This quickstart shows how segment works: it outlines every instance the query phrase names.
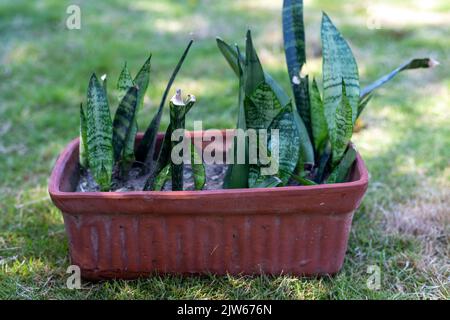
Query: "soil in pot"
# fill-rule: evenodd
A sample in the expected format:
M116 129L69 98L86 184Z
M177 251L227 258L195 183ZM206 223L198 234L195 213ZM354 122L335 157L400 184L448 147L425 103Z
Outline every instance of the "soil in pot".
M141 191L143 190L145 183L148 178L148 175L140 175L140 168L132 168L130 171L126 179L119 178L117 174L113 174L112 186L111 191L118 192ZM211 190L222 189L223 180L225 176L227 166L223 164L215 164L209 165L205 164L206 176L206 183L203 190ZM79 183L76 190L78 192L96 192L100 191L99 187L89 171L84 170L81 173ZM191 166L189 165L185 165L184 176L184 190L192 191L195 190ZM170 180L166 182L162 191L171 191L171 182Z
M117 174L113 174L112 186L111 191L115 192L119 192L142 191L148 176L149 175L140 175L140 168L132 168L130 171L126 179L119 178ZM223 164L205 164L206 176L206 183L203 190L213 190L222 189L223 181L226 173L227 165ZM92 175L89 171L84 170L81 173L79 183L75 192L99 192L100 190ZM195 190L191 166L186 164L184 172L184 190L189 191ZM170 180L166 182L162 191L171 191L171 182ZM300 184L296 180L291 179L288 184L290 186L299 186Z

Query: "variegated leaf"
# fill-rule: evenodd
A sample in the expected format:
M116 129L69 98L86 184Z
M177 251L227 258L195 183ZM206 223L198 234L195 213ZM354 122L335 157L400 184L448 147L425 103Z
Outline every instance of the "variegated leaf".
M135 87L130 87L120 103L116 111L113 123L113 141L114 157L115 161L119 161L122 155L123 149L128 141L129 137L132 137L134 140L133 131L133 127L135 120L135 114L137 107L137 101L138 89Z
M125 62L124 66L119 76L119 78L117 84L117 91L118 91L117 96L119 103L123 98L129 89L129 88L134 86L135 84L127 66L127 63Z
M86 110L87 130L88 161L95 180L99 184L101 191L108 191L110 188L113 165L112 128L112 124L108 102L105 93L104 89L94 73L90 80L87 97L87 106Z
M353 111L347 98L346 90L346 86L345 82L342 82L342 91L341 100L336 110L334 123L330 132L330 138L332 149L332 168L335 168L336 166L341 160L351 138L353 132L352 113Z
M357 118L359 118L359 117L364 110L368 103L369 103L373 96L373 94L370 94L365 97L366 98L361 99L361 100L358 106L358 111Z
M323 102L320 93L317 83L315 79L313 79L311 94L311 113L312 129L314 145L316 151L316 155L321 155L326 145L328 138L328 131Z
M82 104L80 104L80 131L79 152L79 160L81 167L85 168L86 170L88 167L88 158L87 137L87 122L85 113Z
M375 81L375 82L364 88L361 92L361 99L365 98L371 93L389 81L393 78L399 73L405 70L415 69L420 68L432 68L440 63L430 58L424 58L422 59L414 59L407 62L397 68L388 74Z
M248 187L249 165L248 163L238 163L237 158L237 151L238 147L237 144L238 142L236 137L234 137L232 147L234 156L233 163L229 164L224 178L223 187L225 189L246 188ZM240 54L237 53L235 57L239 78L238 116L237 127L239 129L246 130L246 125L244 104L244 100L245 92L242 65L241 61L239 58ZM245 144L245 159L249 158L248 157L248 141L246 137ZM230 48L227 44L223 42L224 48ZM237 52L240 49L236 48Z
M155 153L156 140L159 127L165 103L170 90L173 83L184 62L193 43L193 40L191 40L182 55L170 78L162 97L158 110L156 114L147 128L141 141L136 152L136 156L137 160L144 163L146 170L152 170L155 164L153 161Z
M246 97L244 102L245 108L245 116L247 129L267 129L274 119L281 111L282 107L277 97L271 87L264 82L255 89L251 95Z
M267 177L266 177L261 181L254 185L254 188L268 188L277 187L281 185L282 185L282 180L276 176L269 176Z
M191 164L192 172L194 183L195 190L202 190L206 182L206 174L204 165L201 158L196 149L195 145L191 142Z
M138 111L142 107L144 98L149 84L151 67L151 59L152 55L150 55L143 65L138 73L135 78L132 82L136 85L138 89L137 96L137 102L135 114L134 119L129 134L126 139L122 154L122 167L126 169L126 168L130 167L131 163L135 160L134 149L135 151L135 137L138 131L138 127L136 119Z
M346 178L348 177L349 173L350 170L356 158L356 151L351 145L347 150L344 156L340 162L336 167L328 178L326 183L339 183L346 182Z
M248 29L246 39L246 50L244 74L244 78L245 96L251 96L257 88L259 88L261 84L265 82L265 76L259 59L253 44L252 38L250 29L249 31Z
M282 18L283 24L284 48L288 70L291 85L295 101L295 105L310 136L312 135L311 124L311 116L309 96L309 84L308 77L301 77L301 69L306 62L305 43L305 37L303 15L303 0L284 0L283 7L283 14Z
M283 22L284 47L289 74L292 85L295 77L299 78L302 67L306 63L305 42L305 38L303 16L303 0L284 0L283 7L282 21Z
M169 163L168 165L166 165L156 177L155 181L153 185L153 188L149 189L143 189L146 190L161 191L163 188L166 182L170 180L171 178L171 167Z
M355 122L358 108L360 94L358 68L352 52L348 44L341 34L333 24L327 15L323 13L321 32L323 55L323 99L325 111L325 115L329 130L334 130L335 117L336 111L342 99L342 80L344 80L347 88L347 97L352 110L352 121Z
M268 148L271 153L271 157L272 161L277 161L276 156L273 152L273 150L279 149L278 160L278 166L279 172L277 175L282 181L282 185L286 185L288 182L291 174L293 174L298 162L300 151L300 139L299 132L295 123L294 116L292 112L292 106L288 105L279 113L270 126L269 131L270 135L271 130L278 129L279 131L279 140L272 140L272 134L269 138Z

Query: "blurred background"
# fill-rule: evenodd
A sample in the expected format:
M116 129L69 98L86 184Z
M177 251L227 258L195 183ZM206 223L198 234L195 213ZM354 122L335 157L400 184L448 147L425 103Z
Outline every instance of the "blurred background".
M450 54L450 2L445 0L397 0L353 1L305 0L305 14L308 73L321 81L320 19L322 10L327 12L349 42L358 61L362 86L367 84L413 57L431 57L441 62L439 68L404 72L377 93L363 114L363 129L354 135L353 140L368 165L371 180L368 192L360 209L356 214L343 271L337 277L305 280L288 277L217 277L195 278L159 277L131 282L85 283L82 290L69 291L65 286L65 271L69 264L66 239L61 215L51 203L47 193L47 180L57 156L68 142L79 134L79 102L84 102L89 78L92 72L108 75L111 107L116 108L115 83L125 60L134 75L149 53L153 54L150 86L139 116L140 130L145 129L154 114L170 75L189 39L193 37L196 42L174 86L197 96L198 104L189 114L188 127L195 120L203 120L205 128L233 128L237 119L237 80L214 44L216 35L243 46L246 29L251 27L263 67L290 92L282 43L281 0L237 0L223 1L201 0L70 1L52 0L0 0L0 298L282 298L291 299L314 298L449 298L450 134L450 83L448 61ZM78 5L81 10L81 29L68 30L66 22L70 15L66 10L71 5ZM381 273L381 286L376 290L367 286L370 266L377 266ZM161 127L168 125L166 113Z

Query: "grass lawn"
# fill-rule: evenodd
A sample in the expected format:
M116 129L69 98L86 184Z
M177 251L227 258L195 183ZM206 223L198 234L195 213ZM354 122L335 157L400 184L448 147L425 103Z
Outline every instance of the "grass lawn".
M215 35L243 45L246 28L251 26L264 68L289 89L282 44L280 0L257 0L212 1L208 0L96 1L79 0L82 16L81 30L66 30L66 8L72 1L50 0L16 0L0 2L0 298L40 299L150 299L154 298L233 299L436 299L450 299L449 223L450 209L450 85L448 62L450 54L450 2L443 0L422 2L410 0L348 1L306 0L308 67L310 73L321 80L320 27L321 9L329 14L350 42L358 61L363 86L410 58L430 56L442 62L437 69L405 72L377 94L363 115L364 129L354 135L354 141L368 166L371 180L365 199L355 216L343 271L333 278L303 279L288 276L272 277L156 277L135 281L113 281L95 284L84 282L82 290L66 289L66 269L69 265L67 241L61 214L52 204L47 193L47 179L58 154L68 142L78 134L79 103L85 99L87 85L91 72L108 73L110 100L114 93L113 87L125 59L134 74L150 52L154 53L151 83L140 116L139 127L144 128L153 116L168 78L192 31L197 41L176 82L176 86L196 95L199 102L189 115L188 124L201 119L210 128L234 127L237 117L237 81L215 46ZM367 288L368 266L380 267L382 284L378 291ZM367 21L379 23L380 29L367 28ZM166 113L161 126L166 127L168 118Z

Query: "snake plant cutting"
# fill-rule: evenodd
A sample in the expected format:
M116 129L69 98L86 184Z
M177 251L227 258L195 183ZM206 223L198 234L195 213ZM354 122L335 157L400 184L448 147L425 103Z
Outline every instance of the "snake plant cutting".
M180 97L182 92L178 91L176 96L170 102L171 119L163 145L157 157L154 157L157 134L166 99L172 85L192 45L191 41L184 52L170 79L162 98L158 111L149 125L139 146L135 147L135 140L138 129L136 117L139 109L142 105L145 93L149 85L151 66L151 54L147 59L136 76L132 77L126 63L121 71L117 84L117 96L119 103L113 119L111 119L110 108L107 96L107 84L106 77L99 79L94 73L91 77L88 88L86 109L80 105L80 129L79 162L83 170L90 172L101 191L107 191L111 189L113 173L125 179L132 166L138 167L141 175L150 173L144 190L161 189L168 177L172 176L172 185L174 190L182 190L183 184L183 168L176 165L169 165L172 147L171 140L172 128L184 129L185 117L187 113L194 104L196 99L192 96L185 104ZM203 163L193 166L193 170L196 188L201 189L205 183ZM194 151L192 157L196 156Z
M321 28L322 50L323 54L322 91L315 79L310 80L308 75L302 76L302 69L306 62L304 25L302 0L283 0L283 25L284 45L289 77L293 94L292 101L270 75L264 72L253 44L251 32L247 32L245 55L240 52L239 47L230 45L220 38L216 38L218 47L239 80L239 111L237 129L279 129L279 173L272 176L261 175L262 164L232 164L228 168L223 187L228 188L259 187L267 185L274 186L285 186L291 178L301 185L308 185L345 182L356 157L356 151L350 142L355 122L369 102L375 90L390 80L400 72L408 69L427 68L434 66L436 62L430 58L412 60L404 64L365 88L360 88L358 68L355 58L349 45L327 14L323 13ZM270 151L271 146L268 141L266 148ZM274 176L278 178L276 183L272 183Z

